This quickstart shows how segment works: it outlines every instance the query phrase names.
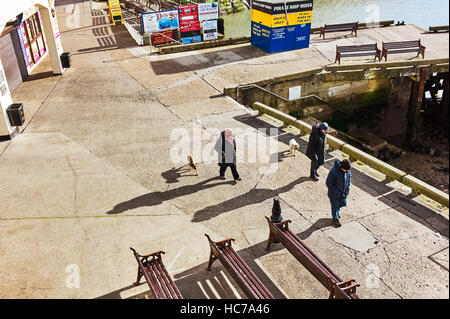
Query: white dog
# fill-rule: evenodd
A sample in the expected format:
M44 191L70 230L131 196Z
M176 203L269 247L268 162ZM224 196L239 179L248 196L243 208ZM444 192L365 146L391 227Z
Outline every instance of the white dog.
M296 153L296 150L299 150L299 144L294 140L296 139L291 139L289 142L289 148L292 155L293 153L294 157Z

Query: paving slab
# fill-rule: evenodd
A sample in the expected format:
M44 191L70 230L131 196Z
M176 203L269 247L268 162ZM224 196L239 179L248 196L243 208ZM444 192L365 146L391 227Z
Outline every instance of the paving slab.
M337 242L349 248L358 252L365 252L370 249L375 247L377 241L371 233L358 222L352 222L343 224L340 228L326 230L325 233L331 238Z

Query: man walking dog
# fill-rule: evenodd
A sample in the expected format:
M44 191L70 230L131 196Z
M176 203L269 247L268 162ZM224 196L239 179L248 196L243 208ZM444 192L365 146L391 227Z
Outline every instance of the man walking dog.
M307 157L311 159L310 176L314 181L319 181L317 170L320 166L324 164L325 156L326 136L329 128L327 122L312 125L312 129L308 143L306 153Z
M336 227L342 226L339 220L340 217L339 212L341 207L347 206L347 197L349 193L350 189L351 181L351 170L350 172L351 164L347 158L341 161L337 160L334 165L330 171L326 180L326 185L328 188L328 196L330 200L333 222Z

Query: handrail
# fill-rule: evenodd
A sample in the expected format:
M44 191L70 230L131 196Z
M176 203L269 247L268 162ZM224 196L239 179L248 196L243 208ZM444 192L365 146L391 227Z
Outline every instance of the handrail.
M441 58L439 59L432 59L409 61L385 62L376 62L355 64L341 65L329 65L325 66L325 70L330 72L345 71L359 70L376 69L381 69L402 67L406 67L419 66L447 64L449 63L449 58Z
M286 98L271 91L259 86L255 84L242 84L244 85L240 85L236 86L236 100L238 100L239 96L239 89L244 89L252 87L253 88L259 89L282 100L286 102L290 102L293 101ZM303 96L296 99L294 100L300 100L313 97L328 105L342 113L346 116L348 116L348 114L343 110L336 106L329 103L329 102L314 94L310 94L310 95Z

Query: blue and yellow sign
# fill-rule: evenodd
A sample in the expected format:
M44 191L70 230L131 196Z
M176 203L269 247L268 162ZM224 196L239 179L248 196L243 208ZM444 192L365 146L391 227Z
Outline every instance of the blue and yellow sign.
M281 0L267 0L263 1L255 0L253 2L251 29L251 44L269 53L305 48L309 47L310 34L312 14L312 0L306 0L302 1L296 0Z

